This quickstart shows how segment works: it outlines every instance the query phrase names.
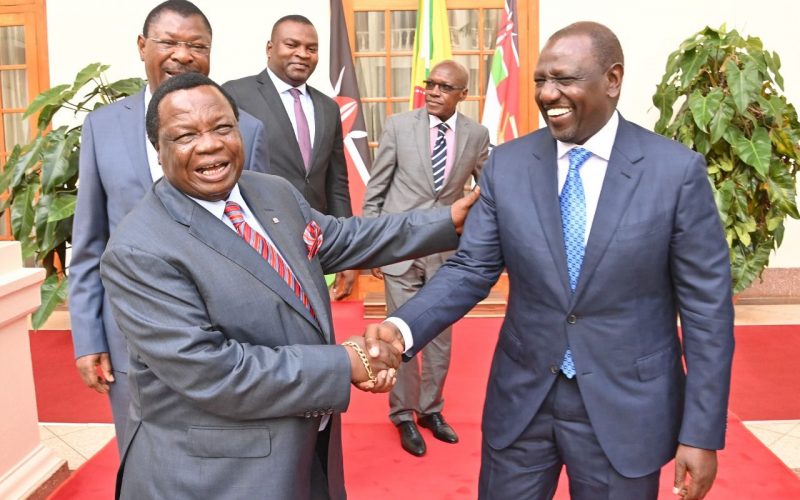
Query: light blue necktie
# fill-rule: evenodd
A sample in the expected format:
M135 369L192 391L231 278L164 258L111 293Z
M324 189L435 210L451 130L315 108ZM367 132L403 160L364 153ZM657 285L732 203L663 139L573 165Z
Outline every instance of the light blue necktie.
M580 175L579 169L592 154L583 148L577 147L568 152L569 160L569 168L566 180L560 195L560 206L565 249L571 291L575 291L578 281L585 250L586 204L584 190ZM576 372L569 346L566 351L560 368L566 377L571 379L575 376Z

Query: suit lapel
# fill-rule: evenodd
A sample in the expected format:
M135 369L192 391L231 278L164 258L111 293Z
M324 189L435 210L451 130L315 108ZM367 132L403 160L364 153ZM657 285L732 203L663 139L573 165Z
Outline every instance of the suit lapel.
M464 152L470 136L471 123L466 120L462 120L459 112L457 119L457 123L455 136L456 148L452 167L445 180L443 188L437 195L437 197L443 193L447 192L452 179L461 177L455 174L464 168L463 159ZM456 186L455 188L460 190L464 186ZM475 159L468 159L472 161Z
M321 102L320 93L308 85L306 87L313 104L315 131L309 170L310 170L316 167L317 152L320 150L323 137L322 137L324 129L322 125L326 123L327 118L324 107Z
M308 263L306 246L302 239L302 235L305 227L298 227L292 224L282 216L282 211L270 205L269 201L271 197L263 193L254 193L247 183L240 183L240 190L248 205L292 271L299 282L317 316L317 321L313 318L308 310L278 274L274 273L293 300L289 303L310 322L315 326L323 329L322 336L326 343L330 341L331 332L328 326L330 322L327 305L321 294L317 284L318 280L314 280Z
M156 192L167 210L177 222L188 227L189 234L250 274L270 289L314 326L319 327L306 308L282 278L252 247L221 221L175 188L164 179L157 183ZM294 259L286 259L288 251L279 247L281 253L295 272L297 265ZM250 196L247 200L251 210L263 214L265 210L250 205L256 197ZM261 215L255 216L267 231L267 220ZM320 309L327 312L325 306L319 307L315 300L312 304L316 311ZM298 277L307 294L307 283ZM320 332L322 340L327 341L324 335ZM270 238L276 241L271 231Z
M598 264L602 258L615 231L631 199L640 179L642 171L636 164L643 156L634 128L620 116L618 130L602 187L596 211L587 243L578 286L574 298L576 302L587 286Z
M125 116L120 116L122 133L124 134L124 142L136 177L146 191L152 187L153 181L150 169L146 146L144 98L144 89L124 102Z
M431 193L435 195L435 190L433 178L431 153L430 134L430 124L427 111L424 107L419 109L415 115L414 130L416 144L420 159L420 164L423 170L422 174L428 181Z
M534 160L534 165L529 171L534 204L549 248L562 283L566 298L572 295L568 277L560 210L558 190L558 170L556 154L556 142L549 133L533 135L532 153Z
M269 134L281 134L282 139L287 146L291 149L291 155L293 158L293 166L301 170L304 177L306 174L300 148L289 117L278 92L265 68L257 77L259 91L267 103L271 115L278 123L278 127L270 127Z

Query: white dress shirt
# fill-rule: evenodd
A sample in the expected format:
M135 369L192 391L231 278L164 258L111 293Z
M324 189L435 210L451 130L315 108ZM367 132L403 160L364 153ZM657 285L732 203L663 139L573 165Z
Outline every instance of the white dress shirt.
M313 102L309 94L307 86L305 83L298 86L294 87L285 82L278 77L267 67L267 72L275 87L281 99L293 128L297 137L297 127L294 108L294 97L290 94L289 90L296 87L300 92L300 102L307 120L309 128L310 142L313 148L315 133L314 108Z
M163 176L163 170L159 162L157 151L147 136L147 133L145 129L145 135L144 140L145 140L148 163L149 169L153 183ZM144 104L145 116L152 97L152 94L148 85L146 84L144 94Z
M579 170L584 189L586 206L586 224L584 242L587 242L597 207L608 163L613 147L619 122L618 114L615 110L610 119L596 134L591 137L582 145L561 142L557 140L558 185L559 194L565 183L569 165L568 152L572 149L579 146L589 151L592 155ZM402 319L395 317L389 317L385 320L391 323L397 327L401 333L407 351L413 347L413 338L409 327Z

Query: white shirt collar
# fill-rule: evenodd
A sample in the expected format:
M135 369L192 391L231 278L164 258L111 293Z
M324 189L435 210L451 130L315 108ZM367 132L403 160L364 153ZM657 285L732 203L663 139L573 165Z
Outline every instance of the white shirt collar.
M611 154L616 136L619 123L619 116L617 111L615 110L608 122L594 135L587 140L583 145L579 145L557 141L557 158L561 158L568 153L568 151L578 146L582 147L589 151L594 155L606 161L610 159Z
M293 88L297 88L303 95L307 95L307 87L306 82L296 87L292 86L281 79L276 75L267 67L267 72L275 87L278 93L281 94L288 91Z
M456 128L457 117L458 113L456 111L451 117L444 121L453 132L455 132ZM429 114L429 128L433 128L439 125L443 121L438 117L434 115Z
M203 200L188 196L208 211L217 218L223 221L225 220L225 214L224 212L227 201L233 201L239 204L243 211L246 218L249 214L249 209L241 194L239 187L237 182L234 186L231 192L226 200L212 201Z

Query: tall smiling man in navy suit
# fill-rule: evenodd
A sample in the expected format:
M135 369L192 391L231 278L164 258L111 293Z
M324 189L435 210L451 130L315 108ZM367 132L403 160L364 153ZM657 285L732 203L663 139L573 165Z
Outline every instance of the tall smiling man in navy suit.
M457 252L416 296L399 308L387 322L367 329L368 340L379 336L394 341L412 357L438 333L487 295L505 267L509 275L509 304L491 367L483 417L483 438L479 496L483 499L547 499L553 496L562 467L566 465L572 499L657 499L660 467L675 458L674 492L686 500L700 499L709 491L716 473L716 451L724 446L733 344L733 314L728 250L701 155L625 120L616 109L624 73L622 49L616 37L606 26L582 21L556 32L547 42L535 67L536 101L547 127L495 149L481 175L481 198L471 212ZM677 316L681 320L682 338L678 335Z
M194 4L185 0L169 0L154 7L147 16L137 43L148 81L147 88L134 95L94 111L87 116L82 129L78 198L73 228L72 255L69 271L69 305L76 363L80 376L88 386L102 393L109 393L118 442L121 446L127 419L129 398L127 383L128 358L124 339L112 316L99 273L100 256L104 251L109 237L123 217L142 199L155 180L163 175L154 147L146 140L145 123L145 108L153 92L166 80L175 75L188 72L209 73L212 32L208 19ZM262 171L267 168L266 143L262 142L263 125L252 116L242 113L240 128L246 147L245 170L257 166Z

